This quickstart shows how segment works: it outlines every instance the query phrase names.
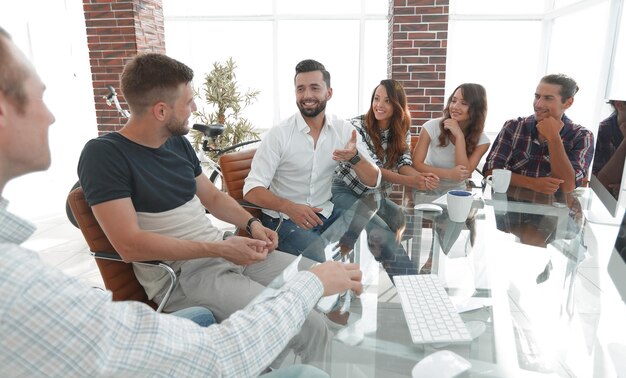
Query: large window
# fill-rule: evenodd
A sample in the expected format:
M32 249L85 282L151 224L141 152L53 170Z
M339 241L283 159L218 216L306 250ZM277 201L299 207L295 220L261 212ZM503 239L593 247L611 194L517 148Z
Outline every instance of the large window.
M486 88L488 101L488 116L486 122L486 131L498 131L506 119L532 113L532 101L537 79L542 74L538 63L539 45L541 38L541 22L537 20L522 20L518 21L490 20L477 21L471 20L451 20L449 26L449 34L446 79L446 99L455 88L462 83L471 82L479 83Z
M45 101L57 120L49 129L49 141L52 158L51 168L46 171L34 173L9 182L2 194L11 201L11 211L30 219L41 219L56 215L63 211L65 199L70 188L77 180L76 167L81 150L87 140L97 136L89 59L82 2L59 0L44 0L35 2L14 2L9 5L3 5L0 14L0 25L10 33L14 41L33 64L46 86ZM41 153L45 153L47 146L40 146Z
M613 73L618 66L619 56L626 54L626 44L614 44L623 0L571 0L518 2L489 0L478 2L451 0L450 7L449 37L446 78L446 97L459 84L465 82L479 82L487 88L489 108L486 130L492 135L498 132L507 119L532 114L533 93L540 78L547 73L565 73L574 78L581 88L572 107L567 113L570 118L595 132L599 120L605 116L608 110L605 103L609 91L611 74L614 82L619 73ZM616 64L611 64L611 56L615 56Z
M189 64L196 73L195 86L199 86L204 75L209 72L214 62L233 58L237 65L237 78L242 91L253 88L261 91L258 101L247 109L245 116L258 128L267 129L296 111L293 85L294 67L301 60L311 58L322 62L330 72L333 97L328 104L328 111L343 117L355 116L367 110L372 89L387 75L388 0L322 0L315 3L289 0L257 0L241 2L186 0L163 0L167 54Z
M614 5L613 10L616 14L616 23L619 25L614 34L614 39L609 41L611 49L610 59L612 62L612 69L609 73L609 84L607 87L606 97L610 99L621 100L626 101L626 17L624 14L624 9L625 5L622 3Z
M563 72L573 77L578 83L580 90L576 96L574 104L567 113L572 120L593 130L597 130L596 108L605 102L605 89L607 85L606 67L609 62L603 59L606 47L607 23L599 22L590 28L579 26L587 24L591 20L609 20L609 1L603 1L585 8L564 14L554 19L553 23L546 71L550 73L555 72ZM586 43L584 49L580 48L581 41L594 41L598 43Z

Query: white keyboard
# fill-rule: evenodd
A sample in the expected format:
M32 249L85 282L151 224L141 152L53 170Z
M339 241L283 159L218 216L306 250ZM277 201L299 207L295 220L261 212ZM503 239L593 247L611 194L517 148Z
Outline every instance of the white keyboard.
M436 204L442 206L447 207L447 194L444 194L432 201L433 204Z
M437 275L429 274L421 275L394 276L394 282L401 301L402 308L414 343L418 344L429 343L459 343L471 341L471 336L467 328L440 282Z

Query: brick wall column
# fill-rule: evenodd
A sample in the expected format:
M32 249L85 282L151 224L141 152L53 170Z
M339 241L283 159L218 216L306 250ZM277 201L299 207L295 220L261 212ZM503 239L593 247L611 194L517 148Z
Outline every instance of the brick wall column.
M123 107L128 109L120 92L119 77L125 64L139 52L152 52L165 53L164 26L164 20L161 0L83 0L83 6L85 18L97 120L98 134L103 134L120 129L125 124L125 119L120 117L115 108L107 106L102 97L108 93L106 85L114 85Z
M444 102L445 80L448 26L449 0L390 0L388 56L388 76L403 83L412 117L412 133L417 134L419 126L429 119L440 116Z

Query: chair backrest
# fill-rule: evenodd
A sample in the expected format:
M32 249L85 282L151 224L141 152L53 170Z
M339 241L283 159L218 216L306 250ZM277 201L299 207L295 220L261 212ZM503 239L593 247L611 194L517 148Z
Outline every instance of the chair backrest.
M252 160L256 152L255 148L230 153L223 155L219 158L219 163L223 177L223 185L229 195L238 201L243 201L243 188L245 180L249 173L250 172ZM253 216L260 218L261 216L261 210L246 208ZM247 233L243 230L239 230L239 235L243 236L247 236Z
M226 190L229 195L238 201L243 200L243 190L244 182L250 171L252 160L256 152L256 148L253 148L222 155L219 159L219 163L223 176L223 183Z
M135 275L132 264L120 261L96 258L96 262L104 282L106 289L110 290L114 301L134 300L145 303L156 309L157 307L155 303L148 299L144 289L138 281ZM96 219L90 207L86 202L83 191L81 187L77 187L70 192L67 201L82 233L91 251L95 253L102 252L117 253L109 241Z

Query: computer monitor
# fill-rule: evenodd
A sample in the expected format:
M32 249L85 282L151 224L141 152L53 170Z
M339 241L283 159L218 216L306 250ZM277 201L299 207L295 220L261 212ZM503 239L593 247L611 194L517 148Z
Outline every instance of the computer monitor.
M618 232L612 253L608 265L608 272L623 300L626 302L626 213L625 213L620 226Z
M599 130L595 137L596 143L594 161L592 167L592 173L589 184L591 188L603 206L594 202L594 196L587 211L587 219L592 223L619 224L626 207L626 165L624 159L623 149L618 147L626 142L617 126L614 112L612 122Z
M597 223L601 223L616 224L620 222L618 216L623 214L626 207L626 163L619 179L620 184L619 188L612 188L605 186L593 173L592 175L589 184L594 193L606 210L598 208L598 204L592 202L588 210L587 219L592 222Z

